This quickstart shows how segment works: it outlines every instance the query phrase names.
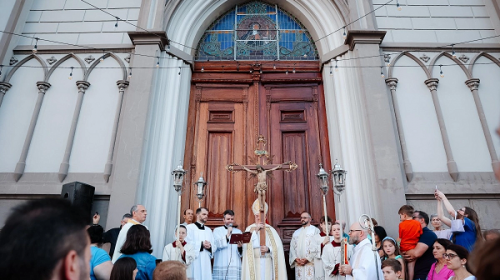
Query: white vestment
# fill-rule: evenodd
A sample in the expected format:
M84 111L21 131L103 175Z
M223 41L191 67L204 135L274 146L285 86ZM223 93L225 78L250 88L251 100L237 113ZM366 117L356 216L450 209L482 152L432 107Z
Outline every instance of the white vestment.
M321 233L314 235L315 249L316 253L314 257L315 258L314 263L314 270L315 276L314 276L316 280L324 280L325 278L325 272L322 259L322 255L324 252L324 247L322 251L322 243L325 239L326 235L323 234L325 233L319 232ZM333 236L329 236L329 238L330 242L334 240Z
M194 223L187 226L187 233L186 242L192 245L194 249L196 256L195 260L192 264L193 270L193 280L212 280L211 258L213 257L213 252L217 250L214 240L212 230L208 226L204 226L204 230L198 228L198 223ZM202 246L203 241L209 241L211 245L211 249L210 251L206 249Z
M266 245L270 251L262 256L260 252L260 235L259 231L252 231L251 241L247 244L243 244L242 280L282 280L287 279L286 263L284 257L284 252L282 242L278 234L274 228L266 224ZM252 224L244 230L250 233L251 228L256 226L256 224Z
M214 254L213 279L216 280L241 280L241 255L238 249L238 244L229 244L227 237L227 229L225 226L221 226L214 229L213 235L217 250ZM243 233L238 228L233 228L231 233Z
M350 260L350 264L352 268L352 275L347 275L345 280L352 280L350 279L361 280L375 280L382 279L384 278L382 273L381 268L380 258L377 251L372 251L372 245L368 238L366 238L354 247L352 256ZM374 253L377 255L374 257ZM377 274L379 278L377 279Z
M339 243L334 247L331 242L324 246L323 250L322 261L324 269L324 275L327 275L323 278L325 279L338 280L345 279L345 276L341 276L338 272L337 275L332 275L333 271L338 263L337 271L341 262L341 248ZM352 254L353 246L348 244L346 253L349 260Z
M112 260L113 265L114 264L122 254L120 251L122 247L126 240L126 238L128 231L133 225L140 224L139 222L134 220L135 219L129 219L127 223L123 226L119 233L116 243L114 252Z
M319 229L314 226L309 225L309 226L300 228L294 232L290 245L290 249L289 262L291 268L295 268L295 279L300 280L311 280L315 279L314 274L314 265L315 255L317 254L317 250L315 241L314 236L320 233ZM305 266L298 266L295 260L297 258L303 259L304 258L308 260L308 262Z
M184 259L181 255L181 251L178 247L174 247L172 242L165 246L163 252L162 261L169 261L167 260L179 261L183 263L187 266L187 277L192 280L193 274L192 264L195 259L196 254L194 249L192 245L187 243L184 246L185 253L184 254Z

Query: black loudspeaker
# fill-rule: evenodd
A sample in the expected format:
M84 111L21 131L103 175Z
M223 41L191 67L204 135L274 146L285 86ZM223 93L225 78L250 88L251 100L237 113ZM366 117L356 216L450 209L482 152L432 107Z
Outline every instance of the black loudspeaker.
M77 207L80 211L83 219L90 224L92 223L92 216L91 209L92 211L93 198L95 190L95 187L87 184L75 181L70 183L64 184L62 187L62 191L61 195L63 199L69 200L71 204Z

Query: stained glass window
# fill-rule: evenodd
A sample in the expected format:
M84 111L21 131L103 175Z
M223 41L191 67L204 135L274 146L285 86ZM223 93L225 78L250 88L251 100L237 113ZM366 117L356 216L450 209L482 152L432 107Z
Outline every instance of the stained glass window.
M277 6L258 1L254 1L234 8L218 19L206 30L199 43L196 55L196 60L312 60L318 60L318 54L313 40L308 32L298 20Z

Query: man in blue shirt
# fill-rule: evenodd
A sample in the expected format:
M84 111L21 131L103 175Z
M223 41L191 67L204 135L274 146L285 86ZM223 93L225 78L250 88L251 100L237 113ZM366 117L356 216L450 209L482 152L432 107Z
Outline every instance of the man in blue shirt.
M414 280L425 280L428 274L433 263L436 261L433 255L433 245L437 238L436 234L427 228L429 221L429 216L425 212L421 211L414 211L413 219L417 221L421 224L423 231L415 248L408 251L403 255L407 261L412 261L416 259L414 274Z

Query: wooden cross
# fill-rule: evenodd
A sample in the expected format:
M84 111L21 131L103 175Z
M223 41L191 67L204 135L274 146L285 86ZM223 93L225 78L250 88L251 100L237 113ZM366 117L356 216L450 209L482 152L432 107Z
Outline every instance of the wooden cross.
M259 208L261 222L265 222L265 215L264 211L265 203L265 199L267 188L267 175L276 170L282 170L289 172L296 170L298 166L290 161L277 165L271 163L272 156L270 156L265 148L267 142L263 135L259 135L257 142L258 148L254 152L257 159L256 164L252 165L241 165L234 163L226 166L226 169L231 172L245 171L257 177L258 181L255 186L254 190L258 195L260 210ZM261 246L265 246L265 229L260 232L260 240Z

